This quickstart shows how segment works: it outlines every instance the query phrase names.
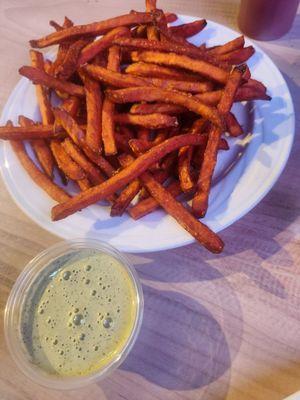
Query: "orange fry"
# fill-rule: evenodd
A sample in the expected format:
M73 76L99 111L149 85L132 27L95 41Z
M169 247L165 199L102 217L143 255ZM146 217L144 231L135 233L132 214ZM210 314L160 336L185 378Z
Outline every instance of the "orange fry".
M197 34L204 29L207 24L207 22L205 19L201 19L193 22L175 26L169 27L169 29L170 33L183 38L188 38Z
M36 88L36 94L39 107L43 125L51 125L54 120L49 94L46 89L46 88L41 85L36 85L35 90ZM44 70L44 59L42 53L34 50L30 50L30 55L32 67L42 70Z
M157 51L158 52L167 53L171 52L178 55L183 55L188 56L194 59L204 60L209 61L212 63L218 63L214 57L210 56L203 50L199 48L194 46L189 47L183 44L179 44L174 42L161 42L153 40L149 40L140 38L122 38L114 39L113 43L118 45L122 47L139 50ZM133 61L138 61L134 59L133 59ZM137 60L139 61L143 61L145 60Z
M58 207L58 205L52 209L52 220L60 220L96 202L106 198L120 189L136 178L145 171L152 165L163 158L167 154L183 146L190 145L199 145L203 143L203 137L199 135L188 134L184 135L175 136L152 148L150 150L139 157L128 167L119 172L106 181L99 185L90 189L83 193L81 193Z
M64 100L60 107L66 111L74 118L75 118L78 112L80 104L80 101L78 97L72 96Z
M106 93L115 103L131 103L143 101L147 101L151 102L156 101L162 101L184 107L195 113L200 115L204 118L210 120L214 124L221 127L224 126L219 114L215 108L207 106L191 96L179 92L160 89L152 87L136 87L134 88L130 88L115 90L107 90Z
M148 25L147 28L147 38L150 40L157 40L161 39L158 37L160 36L158 32L156 27L153 25ZM146 11L149 12L154 12L156 9L156 0L146 0Z
M178 122L176 117L164 114L160 114L156 113L156 114L141 115L125 113L123 114L115 114L114 117L115 122L122 124L138 125L146 128L153 129L158 129L166 127L173 127L178 126Z
M120 62L121 56L120 47L114 45L109 48L108 53L107 69L109 69L116 72L120 72Z
M145 51L140 53L136 52L132 52L131 55L133 61L135 62L140 61L153 63L182 68L188 70L198 73L203 76L210 79L223 84L227 82L229 76L229 72L221 68L203 60L197 60L192 58L185 55L181 55L173 53L166 54L153 51Z
M85 73L81 73L80 75L84 82L84 86L86 94L87 125L86 138L85 138L87 146L89 146L92 151L96 153L101 153L102 147L101 141L102 139L102 96L100 84Z
M141 187L140 183L138 179L136 179L131 182L128 185L120 194L119 196L112 206L111 209L110 215L113 216L122 216L125 211L130 204L133 199L135 198L139 191L140 191Z
M231 136L236 137L241 135L244 133L242 128L238 121L233 113L229 112L229 113L225 115L225 119L227 130Z
M39 69L27 66L24 66L19 69L19 73L24 76L30 80L35 84L39 84L48 87L52 88L71 95L83 97L85 96L85 92L83 87L79 85L70 82L62 81L58 79L53 77L45 72Z
M59 77L60 79L65 80L69 79L76 71L79 58L81 54L82 49L86 47L91 41L91 39L87 38L85 39L80 39L76 41L69 46L65 56L62 62L57 66L55 75Z
M138 62L129 65L126 67L125 72L135 75L141 76L158 78L162 79L166 78L169 79L187 81L201 81L200 75L193 74L190 72L183 72L176 69L151 63Z
M218 235L217 235L206 226L196 219L181 203L177 202L170 192L164 188L161 184L157 182L149 172L143 172L139 178L152 196L160 205L169 214L200 243L210 251L214 253L219 253L223 250L224 244Z
M104 99L102 114L102 136L105 154L108 155L112 155L117 153L117 149L115 135L115 122L114 120L115 106L113 102L105 96ZM112 46L109 50L108 57L108 61L107 66L108 70L118 73L120 69L120 48L116 46Z
M176 21L178 18L176 14L174 13L170 13L166 12L165 15L167 23L171 23Z
M80 66L86 63L94 58L98 54L110 47L114 39L120 37L125 36L129 36L131 31L126 27L117 27L109 32L105 35L99 39L89 44L82 49L77 65Z
M151 14L147 13L132 13L112 18L107 20L84 25L79 25L68 28L61 31L55 32L37 40L30 40L31 47L37 48L41 48L60 43L65 41L69 39L86 36L100 36L117 27L124 26L131 26L141 24L149 23L153 20Z
M212 178L217 159L217 154L219 146L222 130L216 127L212 127L209 132L207 145L205 149L203 161L200 171L198 181L198 188L192 202L192 206L194 214L199 217L203 217L206 213L208 205L208 201ZM236 67L232 72L223 92L221 99L218 105L218 110L222 115L226 115L230 110L234 100L235 95L242 79L242 74Z
M219 56L220 61L224 61L233 65L236 65L241 64L247 61L255 52L255 50L253 46L247 46L249 47L242 48Z
M31 126L22 127L6 126L0 127L0 139L7 140L22 140L43 139L53 139L65 136L65 133L59 131L57 132L53 132L53 125L33 125Z
M60 203L67 201L70 197L66 192L54 183L52 181L49 177L39 170L34 163L30 158L27 153L24 145L22 141L16 141L12 140L10 143L15 153L23 167L34 182L43 190L54 200ZM6 127L12 127L12 124L10 124Z
M178 177L180 182L181 188L183 192L189 192L194 188L195 184L194 180L191 173L191 161L193 154L194 148L186 146L180 149L178 153ZM194 123L190 131L190 133L196 134L203 133L203 132L207 125L207 121L203 119L197 119Z
M207 51L210 53L208 54L220 55L228 53L238 49L243 48L245 42L244 37L243 35L240 36L228 42L223 45L214 47L215 48L209 49L208 47Z
M62 126L69 135L74 142L78 146L82 149L89 159L99 166L106 175L110 176L114 174L114 169L106 159L100 155L93 152L86 143L85 138L85 133L82 129L72 117L64 110L56 108L54 111L55 118L57 124Z
M104 176L101 173L89 159L82 153L80 149L73 141L68 138L66 138L62 143L62 145L64 149L69 155L86 173L90 181L95 185L99 184L105 180Z
M64 42L59 45L56 58L48 72L45 67L45 71L51 75L56 76L56 71L57 69L61 64L63 62L68 50L70 44L71 43L67 41L65 42ZM54 27L55 30L56 28L56 31L60 31L64 29L72 27L74 25L72 21L66 17L65 17L64 21L63 26L61 26L54 21L50 21L49 24Z
M68 178L72 179L78 181L76 180L84 179L86 176L84 172L80 166L76 163L75 163L64 149L59 141L55 140L52 140L50 144L52 152L55 158L59 168L63 171Z
M32 146L41 166L45 172L50 178L53 176L54 160L50 149L47 143L43 140L36 140L31 143ZM52 124L54 120L49 95L45 87L39 85L35 85L37 100L40 111L43 125L47 125ZM30 54L31 62L32 66L40 69L44 70L44 62L43 55L39 52L32 50L31 49Z
M154 211L160 207L160 204L151 196L149 197L145 198L138 202L138 203L128 210L129 215L135 220L136 220ZM178 181L174 181L170 185L166 187L166 190L175 198L181 194L182 192L180 185Z
M134 104L130 109L130 113L133 114L140 114L144 115L148 114L159 113L172 115L176 115L188 111L183 107L171 104L163 103L140 103L138 104Z
M90 188L91 186L91 185L88 179L86 178L80 180L78 180L77 183L81 191L84 191Z
M180 81L180 80L163 79L148 77L140 77L129 74L123 74L109 70L99 66L91 65L87 65L83 69L93 77L113 86L121 88L136 86L149 86L153 85L162 89L184 91L194 93L204 92L212 90L213 86L211 82Z

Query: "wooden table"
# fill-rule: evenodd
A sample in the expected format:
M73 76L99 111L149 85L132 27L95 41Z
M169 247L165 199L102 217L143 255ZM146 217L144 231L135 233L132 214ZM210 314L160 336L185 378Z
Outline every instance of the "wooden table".
M145 315L141 334L132 352L122 367L103 382L72 392L55 392L39 387L26 379L11 360L4 343L1 323L0 356L0 400L49 399L139 399L148 400L152 399L271 400L280 399L300 389L300 279L299 275L300 253L299 237L300 229L299 207L300 201L299 159L300 139L296 137L292 153L284 172L272 190L260 204L246 216L222 233L227 247L221 256L210 255L196 244L169 251L131 256L143 281L145 297ZM51 19L60 21L65 14L79 23L119 14L131 8L143 9L142 1L54 0L1 0L0 5L0 44L1 48L0 71L1 82L0 107L3 107L11 91L19 79L17 70L20 65L28 63L28 39L48 33L47 23ZM35 224L18 209L1 181L0 196L0 287L1 319L9 291L24 265L37 253L58 240ZM260 44L280 68L291 90L296 108L299 107L300 59L299 43L300 19L299 14L290 33L278 41ZM166 9L185 14L205 16L236 28L237 1L163 0L161 5ZM296 134L300 127L298 112Z

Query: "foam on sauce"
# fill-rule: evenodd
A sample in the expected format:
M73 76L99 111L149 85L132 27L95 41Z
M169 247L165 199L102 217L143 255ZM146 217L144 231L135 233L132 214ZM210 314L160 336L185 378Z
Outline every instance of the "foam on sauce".
M120 353L132 331L134 324L137 310L136 297L136 290L132 281L122 264L111 256L94 250L81 250L58 258L50 264L38 277L30 289L23 308L21 323L21 334L24 344L32 362L48 373L63 376L79 376L88 375L100 369L109 363Z

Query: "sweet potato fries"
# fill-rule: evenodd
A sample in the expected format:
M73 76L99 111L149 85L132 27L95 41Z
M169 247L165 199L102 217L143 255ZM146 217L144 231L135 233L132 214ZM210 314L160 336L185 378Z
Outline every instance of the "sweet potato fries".
M125 15L85 25L76 25L66 17L62 25L52 20L49 24L56 30L47 36L29 42L32 48L41 48L58 44L56 60L46 60L39 51L30 50L30 65L19 68L19 73L36 85L37 100L41 116L41 122L34 122L23 116L18 117L20 126L13 126L11 122L0 128L0 139L8 140L22 165L36 184L58 203L52 210L52 220L61 220L101 200L108 200L111 205L111 216L119 216L126 212L134 221L161 207L169 214L201 244L214 253L221 252L224 245L221 239L197 218L204 217L208 208L213 175L219 151L229 149L224 133L235 137L243 134L243 129L231 109L234 102L256 100L270 100L264 85L251 77L251 73L246 63L256 49L246 45L243 35L227 43L210 48L204 43L195 47L187 38L200 33L208 23L203 19L190 23L170 27L168 24L176 20L177 16L157 9L155 0L146 0L146 12L133 11ZM56 169L62 177L76 183L79 193L72 196L54 178ZM60 104L52 104L53 91L60 100ZM34 162L29 155L30 145L37 157ZM191 199L191 208L185 203Z

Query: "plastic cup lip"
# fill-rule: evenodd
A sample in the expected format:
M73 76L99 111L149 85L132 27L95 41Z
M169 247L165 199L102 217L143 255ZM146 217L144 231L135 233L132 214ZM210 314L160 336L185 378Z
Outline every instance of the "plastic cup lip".
M29 262L18 277L10 292L6 305L4 313L4 333L6 344L13 359L21 371L34 382L51 389L69 390L78 388L93 383L104 378L117 368L125 359L132 348L136 340L141 327L143 316L144 303L142 287L137 274L134 268L126 256L110 245L96 239L84 238L61 241L46 249L40 253ZM19 328L22 305L26 297L26 291L30 286L42 270L54 259L72 251L81 249L94 249L112 256L118 260L126 270L131 279L136 291L136 301L137 307L135 321L131 332L121 352L115 356L111 362L91 375L74 377L61 377L45 373L42 369L32 364L26 355L23 349Z

